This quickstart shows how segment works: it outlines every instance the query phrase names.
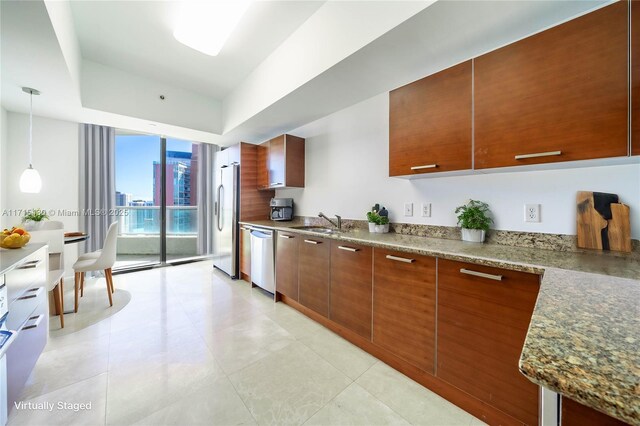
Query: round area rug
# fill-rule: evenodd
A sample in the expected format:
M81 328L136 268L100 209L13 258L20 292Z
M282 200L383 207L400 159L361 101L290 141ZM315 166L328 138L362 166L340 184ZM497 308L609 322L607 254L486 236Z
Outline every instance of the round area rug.
M65 280L64 309L67 313L64 316L65 327L61 329L59 316L53 315L49 317L49 330L50 337L62 336L76 332L98 323L112 316L124 308L131 301L131 295L128 291L117 288L117 280L115 280L116 289L112 296L114 305L110 307L104 278L86 278L84 286L84 296L79 299L79 306L77 314L73 312L74 302L74 293L73 280Z

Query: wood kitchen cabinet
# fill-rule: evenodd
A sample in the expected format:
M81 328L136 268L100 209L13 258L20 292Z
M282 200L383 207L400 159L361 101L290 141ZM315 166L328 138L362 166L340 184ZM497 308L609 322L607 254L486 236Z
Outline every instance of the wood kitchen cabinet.
M251 270L251 245L250 228L241 225L240 230L240 279L246 280L247 282L251 282L250 276Z
M438 297L437 360L436 373L438 377L522 422L531 425L538 425L538 387L519 373L518 362L538 293L540 279L538 275L506 270L447 260L438 259Z
M372 304L372 248L355 244L331 241L330 269L331 273L330 284L330 303L329 316L331 320L367 339L371 340Z
M432 374L434 373L436 317L436 258L376 248L374 252L373 305L373 343L384 348L417 367Z
M640 2L636 1L631 1L631 91L631 99L632 103L631 108L631 155L640 155Z
M259 174L258 185L259 189L272 189L290 187L304 187L305 171L305 139L294 136L285 134L272 139L264 144L260 145L258 160Z
M472 61L467 61L399 88L390 92L389 123L389 176L397 176L472 169Z
M628 154L627 130L628 126L628 2L615 3L474 59L474 162L477 169L623 156Z
M296 234L279 231L276 243L276 291L281 294L286 296L298 302L298 255L300 235Z
M561 402L561 426L624 426L628 424L605 414L565 397L562 397Z
M325 317L329 317L329 301L330 241L324 238L308 237L303 237L299 243L298 273L299 293L299 303Z

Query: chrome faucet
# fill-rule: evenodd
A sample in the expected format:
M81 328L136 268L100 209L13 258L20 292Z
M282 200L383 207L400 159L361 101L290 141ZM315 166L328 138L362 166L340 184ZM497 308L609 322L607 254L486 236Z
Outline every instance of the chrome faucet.
M321 212L317 215L320 217L325 219L330 223L337 228L338 232L339 231L343 230L341 229L342 227L341 216L335 215L337 219L337 222L335 222L331 219L325 215Z

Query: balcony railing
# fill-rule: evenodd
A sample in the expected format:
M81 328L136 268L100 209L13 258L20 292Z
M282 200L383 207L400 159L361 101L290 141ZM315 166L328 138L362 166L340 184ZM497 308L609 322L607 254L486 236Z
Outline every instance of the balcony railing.
M119 218L119 235L148 235L159 234L161 225L160 216L160 206L118 206L123 213ZM193 236L197 235L198 226L197 213L197 206L167 206L167 226L166 231L168 236Z

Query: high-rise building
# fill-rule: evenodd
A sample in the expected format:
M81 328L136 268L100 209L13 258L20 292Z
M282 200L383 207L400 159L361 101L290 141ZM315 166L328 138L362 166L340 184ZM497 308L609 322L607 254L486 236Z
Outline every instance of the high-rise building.
M166 176L165 180L166 188L166 202L167 206L192 205L196 205L195 193L192 200L192 152L171 151L167 151L166 158ZM154 170L153 174L154 178L153 198L154 205L161 205L161 192L161 163L155 160L153 164ZM194 180L197 177L193 176Z
M119 192L120 191L116 191L116 206L129 206L132 201L132 194Z

